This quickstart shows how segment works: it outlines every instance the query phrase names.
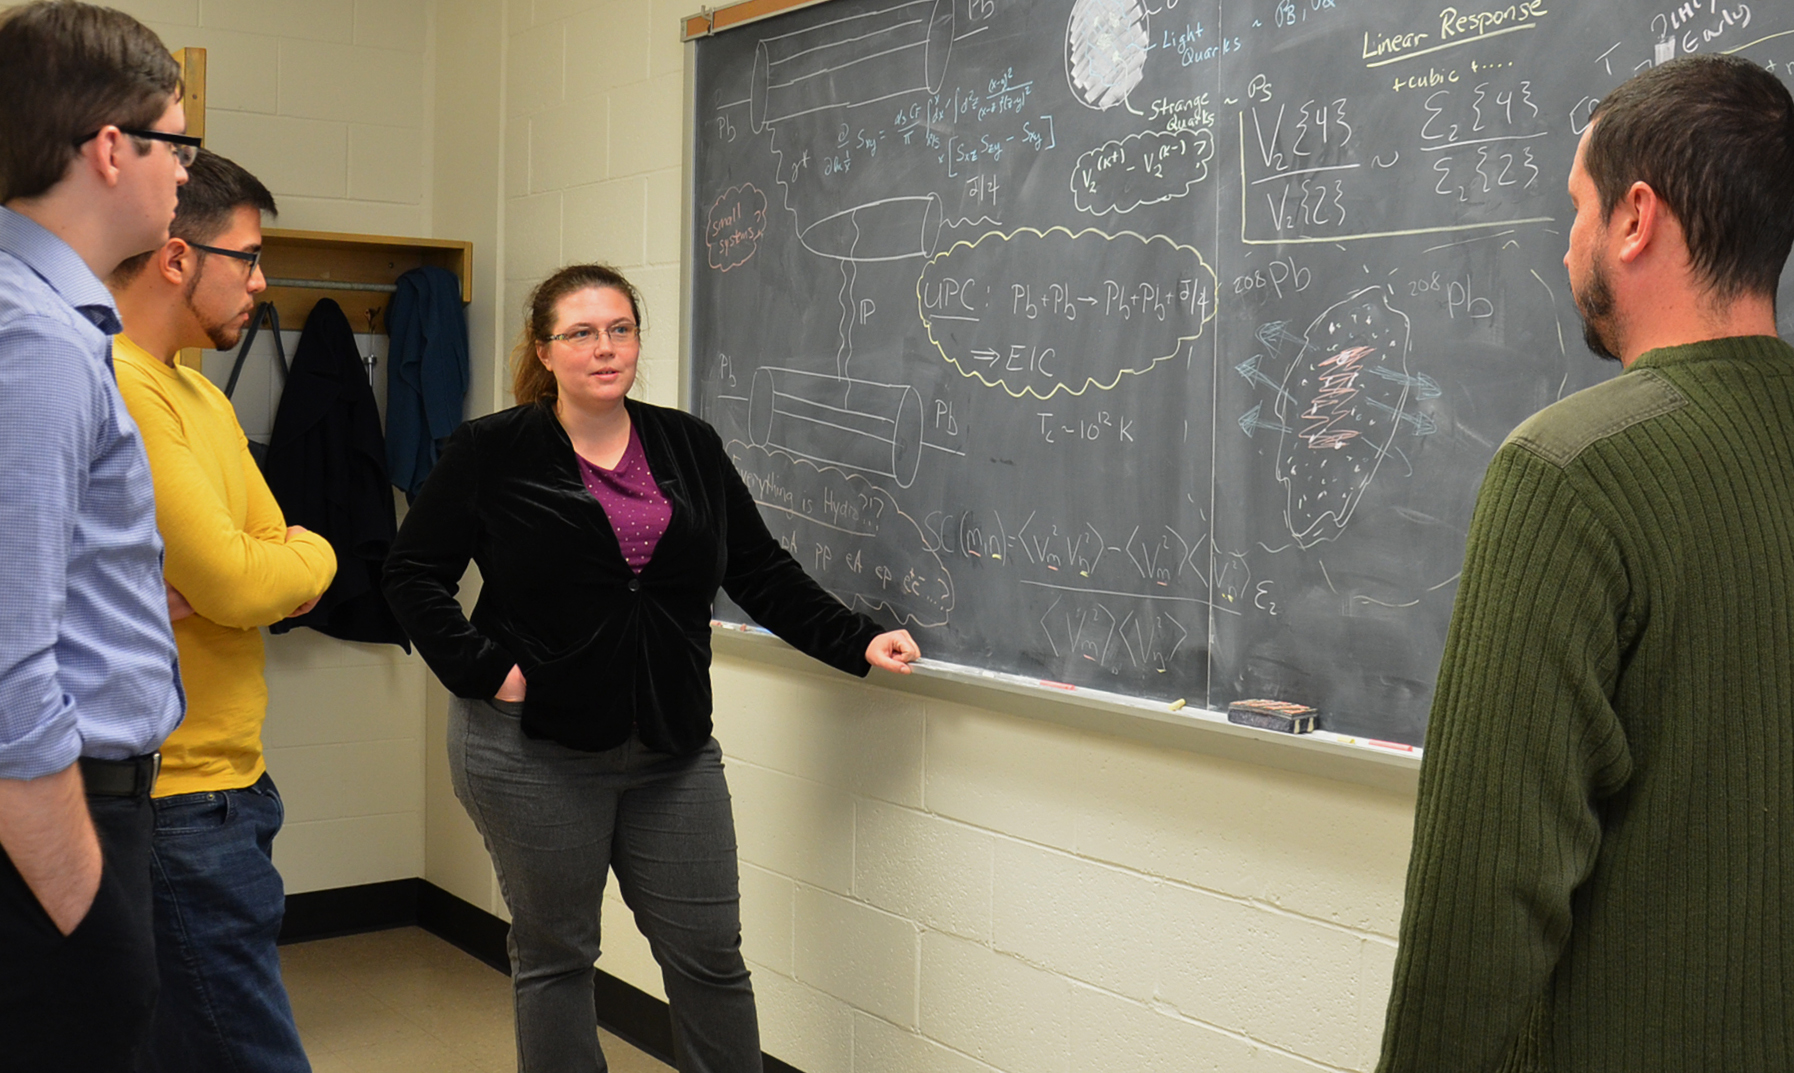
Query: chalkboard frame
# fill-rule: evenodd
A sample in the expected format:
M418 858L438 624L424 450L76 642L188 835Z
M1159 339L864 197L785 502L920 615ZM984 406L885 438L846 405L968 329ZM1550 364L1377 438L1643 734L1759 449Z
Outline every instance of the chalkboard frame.
M1189 703L1174 710L1162 702L1095 690L1053 688L1021 677L926 657L906 676L879 674L868 681L877 687L1140 742L1403 794L1415 793L1423 750L1395 742L1384 746L1325 731L1293 735L1230 723L1224 713ZM696 45L705 35L689 30L695 20L707 20L718 8L681 19L681 33L687 53L683 83L681 251L678 392L681 407L699 413L693 351L695 260L691 257L699 195L696 162L698 143ZM831 673L769 633L752 625L718 620L712 624L713 651L717 656L762 664L790 672L826 675ZM788 6L712 31L725 33L794 11L829 3L834 0L791 0Z

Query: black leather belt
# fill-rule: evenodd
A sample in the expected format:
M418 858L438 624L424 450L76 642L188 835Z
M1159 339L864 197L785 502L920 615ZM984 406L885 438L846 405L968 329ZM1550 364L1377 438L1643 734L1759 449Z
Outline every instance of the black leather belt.
M123 760L115 760L81 757L80 764L86 793L90 795L126 797L147 796L152 790L159 771L161 759L159 751Z

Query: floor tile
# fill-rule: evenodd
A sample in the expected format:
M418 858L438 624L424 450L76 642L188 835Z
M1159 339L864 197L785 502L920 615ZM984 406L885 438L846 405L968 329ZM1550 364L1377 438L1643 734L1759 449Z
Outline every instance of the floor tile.
M282 946L283 975L314 1073L514 1073L516 1063L509 978L446 942L416 927ZM601 1030L600 1041L613 1073L672 1073L670 1067Z
M610 1073L669 1073L671 1068L602 1029L599 1032L600 1044L607 1061Z

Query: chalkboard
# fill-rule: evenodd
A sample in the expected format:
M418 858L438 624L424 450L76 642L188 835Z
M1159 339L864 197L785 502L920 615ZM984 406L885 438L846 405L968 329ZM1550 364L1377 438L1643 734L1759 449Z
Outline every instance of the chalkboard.
M1564 185L1594 101L1638 69L1686 52L1738 52L1785 77L1794 69L1794 9L1743 0L1258 0L835 0L696 41L689 331L692 407L719 429L774 533L828 589L882 621L911 628L929 657L1042 680L1218 709L1236 698L1271 697L1318 705L1327 730L1420 743L1480 478L1497 445L1527 415L1618 370L1587 353L1562 261L1571 213Z

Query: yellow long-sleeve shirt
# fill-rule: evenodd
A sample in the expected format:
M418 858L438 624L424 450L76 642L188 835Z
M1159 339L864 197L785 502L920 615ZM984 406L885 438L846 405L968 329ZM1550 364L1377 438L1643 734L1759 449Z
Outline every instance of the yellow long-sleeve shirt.
M187 718L162 746L163 765L154 796L240 788L253 784L265 770L260 736L267 705L261 627L278 621L327 588L337 563L328 541L308 531L286 539L286 522L251 455L229 399L196 370L169 366L121 335L115 337L114 364L121 394L141 432L153 476L158 526L166 546L165 577L185 597L196 613L173 624L187 700Z

